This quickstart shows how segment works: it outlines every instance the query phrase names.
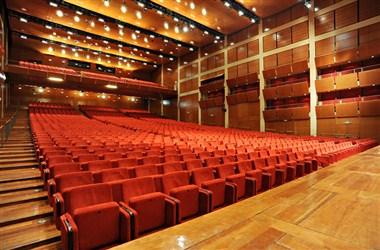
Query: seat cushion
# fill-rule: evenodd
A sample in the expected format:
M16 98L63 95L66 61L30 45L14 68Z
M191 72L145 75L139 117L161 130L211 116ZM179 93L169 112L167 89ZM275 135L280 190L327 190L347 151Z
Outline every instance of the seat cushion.
M185 186L177 187L170 190L169 195L180 200L180 205L181 217L184 218L192 216L198 213L199 207L199 190L198 186L194 185L187 185Z
M165 217L166 212L165 205L165 195L160 192L155 192L146 194L139 196L133 197L129 199L129 203L130 207L134 209L138 213L137 220L137 229L139 234L150 230L158 228L165 225Z
M229 182L235 183L237 186L237 197L240 198L244 196L246 191L245 188L245 176L242 172L242 174L237 174L231 175L225 178Z
M119 241L120 237L119 224L119 205L115 202L109 202L91 206L79 208L74 210L73 218L78 227L79 243L79 249L92 249L97 248L111 244L115 242Z

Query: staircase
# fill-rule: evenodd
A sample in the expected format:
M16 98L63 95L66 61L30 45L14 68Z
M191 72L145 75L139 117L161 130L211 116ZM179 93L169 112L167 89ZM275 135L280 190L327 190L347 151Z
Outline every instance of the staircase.
M43 184L38 166L32 141L30 132L28 115L27 111L22 110L18 112L15 123L11 131L7 141L0 149L0 249L60 249L60 233L55 227L53 220L53 210L49 205L47 199L47 193L43 188Z

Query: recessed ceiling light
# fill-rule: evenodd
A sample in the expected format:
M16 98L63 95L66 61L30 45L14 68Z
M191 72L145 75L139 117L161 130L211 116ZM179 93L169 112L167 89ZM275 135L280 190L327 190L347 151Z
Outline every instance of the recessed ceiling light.
M20 35L20 38L25 39L27 39L27 36L25 35Z
M142 19L142 13L140 11L136 11L136 16L138 19Z
M137 38L136 34L134 33L133 32L131 36L133 40L136 40Z
M110 5L110 0L104 0L103 4L104 2L104 6L109 7Z
M48 52L53 52L53 48L52 47L48 47Z
M188 26L184 26L183 28L183 32L188 32L189 30Z
M58 7L58 4L54 2L49 2L49 5L53 7Z
M19 21L20 20L22 22L27 23L28 21L26 18L20 17Z
M164 27L165 29L169 29L169 25L168 22L164 22Z
M98 21L101 22L105 22L103 18L98 18Z
M109 32L110 31L110 27L106 25L104 27L105 31Z
M64 81L63 78L51 76L47 78L49 81L58 82L63 82Z
M80 17L76 15L75 17L74 15L74 21L76 22L80 22Z
M190 2L190 7L193 11L195 9L195 5L194 2Z
M201 13L202 11L202 15L206 16L207 15L207 11L206 8L202 8Z
M265 32L269 31L270 29L269 28L265 28L264 31Z
M226 1L225 0L224 4L226 7L230 7L230 3Z
M45 28L50 29L52 29L52 26L48 25L45 25Z
M256 12L256 8L254 7L252 7L252 11L255 12Z
M63 14L62 10L58 10L60 9L56 10L56 15L59 17L63 17L64 13Z
M125 1L123 1L122 5L121 3L121 8L120 8L122 13L126 13L128 11L127 4L126 6Z
M239 10L238 13L239 16L243 16L244 14L245 13L241 10Z

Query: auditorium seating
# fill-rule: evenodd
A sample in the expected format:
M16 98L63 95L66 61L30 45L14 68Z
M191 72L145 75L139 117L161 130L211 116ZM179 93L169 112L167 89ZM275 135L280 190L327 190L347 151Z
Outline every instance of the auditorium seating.
M152 117L132 117L106 107L82 107L96 113L85 117L68 105L35 103L30 105L30 119L34 143L40 159L41 174L45 175L50 200L53 206L56 222L62 233L64 244L68 244L69 238L77 234L74 247L96 247L100 244L116 244L206 213L303 176L344 158L375 146L376 142L370 139L342 139L323 137L305 137L202 126ZM87 232L82 234L88 226L83 218L94 218L98 216L112 219L109 230L116 234L111 237L107 234L101 236L93 245L89 245ZM83 202L75 201L75 205L66 204L71 190L86 190L87 187L93 190L94 197L85 196ZM102 185L111 191L100 191L99 200L93 185ZM107 225L103 225L95 235L106 230ZM75 226L70 234L67 223Z

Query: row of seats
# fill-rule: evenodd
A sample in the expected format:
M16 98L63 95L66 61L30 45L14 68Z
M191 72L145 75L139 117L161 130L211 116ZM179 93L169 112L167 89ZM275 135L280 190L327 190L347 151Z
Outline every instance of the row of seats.
M214 210L297 178L375 145L374 140L348 140L320 137L303 137L246 131L202 126L157 118L142 117L138 119L122 115L108 116L99 111L92 120L75 112L61 113L58 107L48 107L36 104L29 110L34 143L40 162L41 171L45 179L50 201L53 207L57 226L62 231L62 240L65 248L101 248L125 242L146 234ZM97 223L105 220L110 223Z

